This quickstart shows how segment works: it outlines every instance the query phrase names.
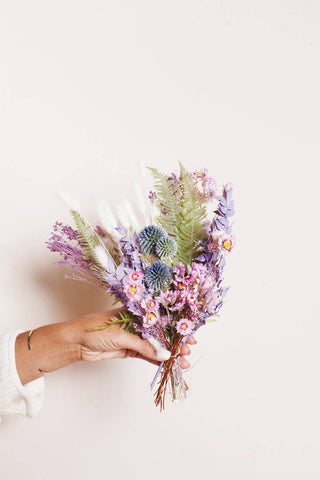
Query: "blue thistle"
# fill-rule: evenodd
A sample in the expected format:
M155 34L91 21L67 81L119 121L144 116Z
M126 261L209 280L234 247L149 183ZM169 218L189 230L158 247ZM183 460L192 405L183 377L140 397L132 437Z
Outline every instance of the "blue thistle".
M164 236L166 237L160 237L157 242L156 245L155 252L156 250L156 255L160 258L164 258L173 257L176 255L177 251L177 242L172 238L168 236Z
M170 268L165 264L161 262L156 262L146 267L144 274L146 283L149 289L156 292L160 291L165 284L169 284L172 280L172 276Z
M161 227L153 225L149 225L140 232L138 236L140 246L142 253L147 254L151 254L155 253L156 244L159 238L166 236L166 233Z

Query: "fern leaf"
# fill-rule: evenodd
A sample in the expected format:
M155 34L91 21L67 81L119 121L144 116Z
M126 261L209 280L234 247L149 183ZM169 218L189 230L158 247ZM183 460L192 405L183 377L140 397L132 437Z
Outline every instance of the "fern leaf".
M107 250L105 245L97 234L93 229L90 224L88 224L80 214L77 210L71 210L71 214L74 220L75 224L77 228L77 238L81 245L84 251L84 256L90 263L92 270L96 271L102 280L106 281L104 270L97 259L95 252L95 246L100 245L106 250ZM115 261L108 251L107 251L115 266L116 267Z
M197 182L179 161L180 169L180 177L178 186L174 180L170 181L168 176L161 173L155 168L149 168L154 176L157 195L157 205L161 213L156 219L157 224L164 228L168 234L174 238L177 242L178 250L173 262L177 263L181 261L186 265L191 263L200 251L200 242L205 236L204 222L206 217L206 204L197 188Z
M137 317L136 317L132 314L129 312L119 312L119 317L115 316L111 317L110 320L103 325L101 326L88 329L88 331L103 330L113 325L120 324L120 328L125 330L126 332L131 333L135 333L135 329L134 328L133 323L137 321Z
M177 201L176 186L173 181L170 181L168 175L163 174L155 168L147 167L151 171L155 181L154 185L157 193L157 206L162 213L156 219L156 223L166 231L168 235L175 238L177 233L176 231L177 219L180 209L179 201Z
M197 182L187 170L186 170L180 162L180 179L183 190L183 196L180 203L181 209L177 217L177 235L176 240L178 245L177 260L182 262L186 265L191 263L194 258L198 255L200 248L200 241L204 239L206 234L204 227L204 223L206 218L206 205L205 201L201 196L197 188Z

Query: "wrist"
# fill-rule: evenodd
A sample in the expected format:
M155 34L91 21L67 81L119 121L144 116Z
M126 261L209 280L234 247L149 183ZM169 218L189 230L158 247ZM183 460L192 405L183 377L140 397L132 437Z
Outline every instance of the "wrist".
M76 321L67 321L51 325L55 327L56 333L55 341L59 348L65 352L71 363L75 362L80 360L80 339L78 326Z
M75 341L72 331L68 325L68 321L55 324L42 326L34 329L30 337L30 341L31 349L28 348L28 331L22 333L17 336L15 347L16 366L18 374L23 385L38 378L42 375L41 371L45 373L49 373L80 360L80 348Z

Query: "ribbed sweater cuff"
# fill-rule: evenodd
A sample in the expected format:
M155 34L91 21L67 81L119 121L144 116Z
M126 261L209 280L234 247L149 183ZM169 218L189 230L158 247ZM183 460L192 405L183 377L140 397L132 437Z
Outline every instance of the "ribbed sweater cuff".
M44 400L45 388L45 382L43 376L26 384L22 385L21 381L16 368L15 349L16 337L24 330L12 330L8 332L0 335L0 415L22 415L30 417L38 416Z

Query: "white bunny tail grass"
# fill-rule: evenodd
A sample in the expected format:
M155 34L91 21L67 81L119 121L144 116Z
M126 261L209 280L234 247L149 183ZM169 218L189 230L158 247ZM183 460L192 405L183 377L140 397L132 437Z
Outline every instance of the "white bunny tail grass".
M114 229L117 227L117 221L114 216L110 207L107 202L103 202L98 198L96 196L95 201L96 210L98 218L98 219L101 225L108 233L114 237L119 237L119 236L118 232Z
M141 228L140 222L139 222L132 206L129 201L125 198L124 200L123 198L123 205L126 210L129 220L134 231L139 231Z
M68 192L64 191L59 191L58 193L60 198L66 203L71 210L76 211L80 211L81 207L79 201Z
M130 221L128 216L127 211L125 207L122 202L115 206L115 208L116 216L118 220L118 223L127 230L129 230L130 226Z
M137 204L139 212L141 213L144 220L146 220L146 213L147 209L146 205L147 203L147 199L145 195L144 196L144 191L143 187L140 182L134 181L133 185L137 199Z
M109 271L110 269L110 265L116 266L114 261L111 256L107 251L106 248L101 245L97 245L94 249L95 256L100 265L106 270Z

